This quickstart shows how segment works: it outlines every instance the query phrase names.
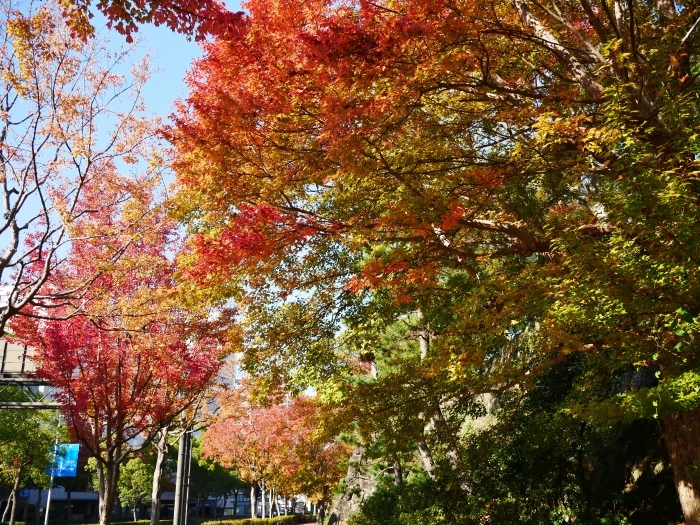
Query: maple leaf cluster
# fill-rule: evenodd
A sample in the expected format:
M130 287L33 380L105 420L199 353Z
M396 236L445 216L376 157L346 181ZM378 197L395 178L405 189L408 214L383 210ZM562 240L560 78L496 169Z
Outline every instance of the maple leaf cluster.
M133 42L133 33L137 32L140 25L148 23L158 26L163 25L174 31L183 33L200 41L211 35L237 34L243 24L243 12L234 13L228 10L223 2L219 0L138 0L133 2L122 0L99 0L95 2L88 0L61 0L65 19L76 34L85 37L94 34L94 29L90 21L93 16L89 8L93 5L107 17L109 26L126 36L127 42Z

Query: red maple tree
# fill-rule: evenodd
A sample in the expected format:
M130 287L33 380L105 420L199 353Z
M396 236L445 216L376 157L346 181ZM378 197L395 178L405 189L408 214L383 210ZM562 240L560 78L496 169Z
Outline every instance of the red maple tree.
M64 404L64 416L73 434L97 460L100 524L108 524L111 518L119 467L130 454L146 445L194 402L218 372L224 355L226 315L223 309L216 318L206 307L188 307L186 295L193 292L187 283L178 283L174 276L175 266L168 250L172 247L174 226L163 214L151 213L148 217L150 226L127 248L116 263L109 256L117 240L120 235L86 239L76 243L69 257L70 267L53 275L49 285L61 284L102 269L79 308L80 315L74 315L78 305L69 304L56 308L55 313L66 312L65 319L42 320L30 313L14 320L12 327L22 342L37 348L37 375L48 380L59 389L57 399ZM103 214L94 226L116 231L127 230L125 223L132 214L140 214L139 202L131 202L118 214Z
M270 406L256 406L248 402L245 392L235 391L219 396L221 417L208 428L204 438L204 454L225 467L237 470L241 479L251 484L251 506L255 510L257 490L262 483L275 494L303 494L318 505L322 512L328 502L332 489L344 473L342 465L349 453L348 447L320 431L319 405L313 398L303 397Z

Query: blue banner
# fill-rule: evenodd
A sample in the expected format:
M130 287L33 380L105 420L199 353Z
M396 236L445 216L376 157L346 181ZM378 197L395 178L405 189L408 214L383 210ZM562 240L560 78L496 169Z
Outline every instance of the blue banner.
M79 444L60 444L58 445L54 445L52 457L55 458L53 468L50 466L45 470L47 474L51 475L53 470L53 477L75 477L77 474L79 448Z

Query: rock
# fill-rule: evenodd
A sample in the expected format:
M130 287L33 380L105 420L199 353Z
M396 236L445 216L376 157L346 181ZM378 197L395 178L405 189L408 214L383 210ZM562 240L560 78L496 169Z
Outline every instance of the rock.
M347 474L345 480L345 491L335 499L330 511L328 525L347 525L349 517L353 514L358 511L364 499L374 493L377 487L376 479L367 473L370 471L372 462L364 458L365 449L361 446L357 446L354 450L350 460Z

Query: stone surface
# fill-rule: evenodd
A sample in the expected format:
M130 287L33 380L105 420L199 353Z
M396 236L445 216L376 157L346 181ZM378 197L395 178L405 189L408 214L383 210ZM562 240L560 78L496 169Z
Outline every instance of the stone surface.
M328 525L346 525L350 516L359 510L360 506L366 497L370 496L375 491L377 487L376 479L369 473L371 469L371 462L364 457L364 447L358 446L354 450L350 460L347 474L345 480L345 489L343 493L337 497L330 508Z

